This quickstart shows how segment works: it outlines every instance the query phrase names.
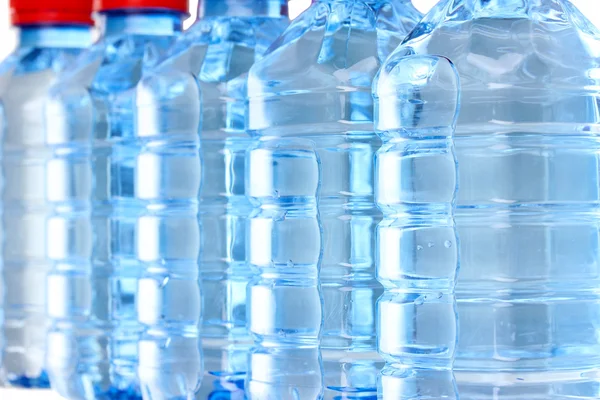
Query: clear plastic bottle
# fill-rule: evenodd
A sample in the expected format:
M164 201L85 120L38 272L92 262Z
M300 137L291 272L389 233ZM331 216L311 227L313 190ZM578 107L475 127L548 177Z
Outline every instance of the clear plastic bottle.
M52 386L66 399L141 399L141 390L137 376L138 346L143 328L138 322L136 307L136 292L143 268L136 255L137 225L141 208L135 200L135 117L136 89L144 71L159 63L182 29L182 21L187 12L187 2L183 0L102 0L94 3L100 17L101 39L61 76L46 105L45 122L56 138L57 151L46 179L56 189L52 204L54 216L48 220L48 256L54 267L48 281L48 311L53 323L48 338L47 364Z
M19 43L17 49L0 67L0 127L2 131L2 164L3 186L2 206L3 210L2 231L7 233L4 237L2 249L3 266L1 280L4 285L0 288L3 319L0 343L2 347L0 371L3 384L27 388L48 388L49 383L44 364L46 335L47 329L45 282L51 266L44 257L47 235L45 223L51 212L49 204L61 183L46 186L46 179L56 147L53 142L54 132L46 130L43 121L44 105L50 88L61 72L70 67L77 55L91 43L91 1L79 1L49 0L41 3L17 0L11 2L12 23L19 28Z
M200 337L202 297L198 259L201 255L202 233L198 209L203 170L201 161L200 138L203 111L201 86L188 54L173 55L169 52L164 61L154 67L146 70L135 90L134 121L134 140L127 144L127 151L135 160L134 182L135 212L137 218L135 250L142 272L137 291L137 310L138 320L144 329L139 345L139 377L144 400L193 400L203 378L203 361Z
M597 333L600 320L600 296L597 290L600 277L600 241L598 207L600 203L600 179L597 135L599 130L600 32L567 0L446 0L434 7L390 59L407 54L443 55L452 60L461 76L461 108L455 135L459 182L455 219L460 243L460 271L456 289L460 331L455 363L455 374L461 400L566 399L597 399L600 395L600 337Z
M266 56L251 68L248 83L249 109L249 130L266 145L270 138L301 137L313 143L321 166L318 220L322 228L320 282L323 304L321 345L324 373L325 399L352 396L371 398L376 396L377 375L383 363L376 350L376 302L383 289L375 277L375 227L382 217L373 200L374 155L381 143L373 128L373 100L371 94L372 81L384 59L399 43L420 18L419 13L408 0L327 0L317 2L293 22L283 35L269 50ZM311 303L298 308L291 304L287 305L255 306L250 307L252 328L259 330L260 316L253 313L274 313L278 317L284 312L302 319L322 312ZM312 244L318 231L310 231L305 234L298 233L300 242L285 245L300 247L280 250L288 252L303 251L304 242ZM260 180L264 170L261 163L255 167L252 159L248 191ZM306 173L293 163L288 163L294 169L278 171L292 181ZM268 239L262 244L251 237L252 245L267 252ZM276 244L284 240L280 231L268 233Z
M201 153L203 168L203 179L199 197L200 224L204 233L201 256L199 261L203 296L202 329L202 343L205 362L205 377L200 392L200 397L213 399L242 398L247 356L252 342L246 328L246 286L252 275L246 263L245 246L246 222L252 208L245 194L244 182L245 154L250 142L246 127L246 86L247 72L255 61L259 59L269 46L283 31L288 22L286 0L200 0L198 13L201 18L179 40L169 61L189 70L199 81L202 92L202 106Z
M452 369L458 333L454 291L458 268L458 255L457 234L453 217L457 186L457 169L453 141L453 137L459 103L459 81L457 72L449 60L441 57L410 55L389 59L375 80L373 88L375 103L375 126L384 143L376 155L375 198L384 216L377 230L377 276L386 291L378 302L378 349L387 363L379 379L379 398L399 400L428 399L458 399Z

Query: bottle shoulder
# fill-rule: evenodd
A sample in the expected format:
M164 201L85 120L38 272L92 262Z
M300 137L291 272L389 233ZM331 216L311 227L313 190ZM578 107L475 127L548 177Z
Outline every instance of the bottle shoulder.
M12 78L20 77L20 80L25 79L30 75L50 75L55 76L62 73L68 69L82 52L84 49L72 48L41 48L30 47L18 49L0 63L0 94Z
M473 124L473 129L483 132L488 130L482 125L510 123L515 124L564 123L574 125L566 130L581 129L574 126L599 122L600 72L600 33L569 1L557 0L548 3L531 0L528 7L500 17L490 17L481 10L466 7L459 13L453 12L448 2L437 6L415 29L404 42L390 55L381 68L381 75L393 70L400 60L409 55L440 55L451 60L459 73L461 82L461 107L458 127L464 130L467 124ZM522 127L517 129L534 129Z
M254 62L260 59L270 45L283 31L288 24L288 20L283 18L249 17L223 17L221 18L209 18L197 21L188 31L179 38L171 50L168 63L176 63L179 68L184 68L199 77L202 82L217 84L231 81L246 73Z
M315 4L293 21L283 34L267 51L266 55L251 68L249 76L249 86L250 94L259 96L265 92L275 92L300 89L317 90L326 86L337 86L342 82L352 81L352 85L370 86L371 81L382 60L396 47L422 16L417 10L407 5L399 5L393 2L371 2L348 0L349 1L324 2Z
M435 139L442 140L452 135L460 107L460 82L458 73L451 61L443 57L428 55L409 55L397 60L393 65L389 65L380 71L373 83L373 95L375 103L375 126L378 133L384 140L392 138Z
M62 73L68 70L74 61L80 54L82 50L71 48L66 49L58 48L23 48L18 50L5 61L0 67L0 128L3 134L3 141L7 151L17 151L22 148L39 146L47 141L45 129L46 106L51 95L52 89L58 82Z
M404 41L389 57L385 64L393 63L408 54L419 54L440 55L451 59L459 68L470 64L471 69L480 68L486 77L491 79L493 74L506 82L507 77L518 75L517 71L531 68L534 64L544 64L547 68L540 68L536 74L528 73L530 78L556 73L561 69L582 70L595 66L600 58L600 31L574 6L567 0L557 0L550 2L534 0L520 3L528 5L521 8L515 8L511 14L507 12L492 16L487 10L476 6L479 2L472 0L456 0L436 5L432 11L420 22ZM452 6L461 5L461 12L455 12Z
M71 85L82 86L101 96L111 96L135 87L145 71L153 68L164 60L175 39L175 35L162 36L140 35L126 34L102 39L81 54L68 71L60 76L63 85Z
M12 53L0 63L0 96L3 95L14 72L17 66L18 62L18 58L16 54Z
M0 64L0 97L4 106L12 108L23 109L30 107L34 104L38 107L51 89L59 80L61 75L67 71L84 50L77 48L61 48L32 47L18 49Z
M102 142L113 138L120 140L131 136L133 127L132 115L136 102L136 89L142 80L145 72L151 70L164 59L175 38L174 36L120 35L102 39L85 51L66 73L61 74L55 85L51 88L45 107L46 112L45 116L46 124L52 127L49 131L49 139L57 143L69 143L75 140L89 140L93 138Z
M250 130L257 135L309 135L318 131L321 136L344 135L349 132L373 132L373 107L371 93L372 82L383 60L417 22L420 14L405 2L346 0L316 3L290 24L284 33L271 47L263 58L253 65L249 72L247 88L250 109L248 121Z
M175 112L168 111L172 115L178 114L190 121L197 121L198 110L202 110L202 135L206 138L221 139L234 135L242 135L245 130L244 123L247 73L250 68L266 49L271 42L282 32L287 23L283 18L274 18L224 17L203 19L197 22L177 40L166 59L155 68L146 72L136 90L136 103L141 114L146 113L169 118L167 110L179 110ZM197 131L190 126L187 126L188 131Z

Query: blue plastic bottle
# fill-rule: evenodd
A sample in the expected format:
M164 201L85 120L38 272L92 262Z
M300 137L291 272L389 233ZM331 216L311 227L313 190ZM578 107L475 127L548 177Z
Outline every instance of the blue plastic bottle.
M200 83L202 94L202 106L201 153L203 168L202 186L199 197L199 219L203 233L202 251L199 262L201 276L203 301L202 324L202 341L205 364L205 376L200 393L200 399L235 399L244 397L243 386L245 377L247 355L252 342L246 328L246 287L251 275L245 256L245 226L251 207L245 194L244 181L245 153L250 143L245 122L247 72L288 24L286 0L200 0L198 13L201 18L178 42L167 64L175 64L189 70ZM186 124L197 117L191 114L180 121ZM175 108L179 104L167 102L165 106Z
M54 156L55 168L50 169L46 181L56 187L57 196L53 200L53 216L48 222L48 256L54 268L48 280L48 311L53 323L48 338L47 364L52 386L66 399L140 399L141 391L137 376L138 346L143 330L138 321L136 309L136 294L143 267L138 259L136 242L140 238L136 231L141 209L135 199L135 122L136 89L143 72L160 62L182 29L182 21L187 11L186 0L103 0L95 3L100 19L101 39L62 76L46 106L46 123L54 134L60 150ZM148 251L155 250L153 242L148 242ZM149 177L156 172L148 170Z
M373 100L371 96L372 81L382 62L421 17L418 11L406 0L388 1L328 0L317 2L291 24L284 34L269 50L266 56L251 68L248 83L249 109L249 130L267 146L277 147L267 142L272 138L300 137L312 143L321 165L318 220L322 230L320 281L323 307L321 348L324 372L325 399L353 397L375 398L378 373L383 363L376 350L376 302L383 289L375 277L375 227L382 217L373 200L374 155L381 143L373 128ZM250 238L250 251L277 251L312 255L312 244L317 240L318 230L298 232L296 242L285 243L287 232L265 230L262 239ZM261 306L251 303L251 325L254 333L261 331L262 313L277 318L293 315L302 320L316 318L322 311L312 303L273 303ZM278 180L299 180L306 172L299 169L303 164L286 163L290 169L277 168ZM255 166L252 158L248 192L264 175L262 164ZM269 275L269 280L280 286L284 297L286 285L285 276ZM276 375L281 373L264 361L262 373ZM287 333L283 331L271 339L286 342ZM282 198L273 202L282 208L288 200ZM266 212L265 206L257 207L255 213ZM277 200L279 188L274 187L272 195ZM255 265L254 255L249 255L250 263ZM295 271L292 264L286 274ZM295 296L291 289L285 296ZM279 320L274 326L285 323Z
M458 332L454 292L458 266L457 233L453 217L457 185L457 169L453 141L453 137L459 103L459 83L457 71L448 59L431 56L408 55L387 60L374 82L375 114L376 128L384 143L376 155L376 200L384 216L377 229L377 276L386 291L378 302L378 346L380 353L387 363L379 379L379 398L399 400L428 399L458 399L452 370Z
M148 400L193 400L203 378L203 361L200 337L202 298L198 260L201 255L202 234L198 211L199 197L203 173L200 150L200 135L202 123L202 93L196 71L191 67L196 60L185 53L168 54L164 61L152 68L148 68L135 89L134 120L134 140L126 144L126 151L134 160L134 212L137 216L135 253L142 270L137 289L137 317L144 330L139 343L139 362L138 371L143 397Z
M11 4L12 23L19 28L19 43L17 49L0 67L0 128L2 132L2 158L3 192L2 202L3 260L1 298L3 322L0 334L0 372L3 384L28 388L48 388L49 383L44 364L47 325L45 285L47 275L51 267L45 256L47 234L45 223L51 212L49 203L60 188L46 183L54 148L53 132L46 131L43 123L44 105L50 88L61 72L70 67L77 55L91 43L91 1L78 2L54 0L37 3L13 0Z
M599 398L600 337L597 333L600 322L600 239L598 209L600 202L600 179L597 134L599 130L600 32L567 0L446 0L436 5L389 60L409 53L444 55L454 62L461 78L461 107L456 128L455 140L459 186L455 219L460 245L460 271L456 289L460 330L455 363L455 375L461 399L504 400L519 398L538 400L574 398L595 399Z

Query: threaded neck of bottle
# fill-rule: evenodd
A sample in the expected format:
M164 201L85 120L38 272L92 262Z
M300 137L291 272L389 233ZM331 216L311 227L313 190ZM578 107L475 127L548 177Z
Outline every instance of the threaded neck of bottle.
M23 26L19 28L18 39L18 44L19 48L26 48L30 47L39 48L84 48L90 45L92 40L91 28L84 25L32 25Z
M115 10L102 13L99 24L101 30L104 36L109 36L125 34L156 36L169 36L182 31L184 14L179 12L150 10Z

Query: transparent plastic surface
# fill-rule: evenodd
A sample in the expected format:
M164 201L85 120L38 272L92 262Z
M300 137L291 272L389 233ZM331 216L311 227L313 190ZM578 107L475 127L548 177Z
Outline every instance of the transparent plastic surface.
M164 68L156 74L161 83L152 89L164 109L177 110L186 104L182 97L171 98L157 91L164 86L187 91L199 84L202 94L202 128L199 133L201 141L200 154L203 166L202 186L196 199L200 225L203 231L199 270L201 275L203 303L201 331L205 373L198 399L244 399L244 385L248 355L252 342L246 328L246 288L251 276L250 270L246 263L245 239L246 235L246 222L251 209L244 187L245 153L250 143L245 121L247 72L289 23L282 0L252 1L231 0L227 2L207 0L200 5L199 13L203 18L194 24L178 41ZM180 82L178 76L169 76L169 63L179 70L185 70L197 79ZM187 126L198 117L192 113L179 117L175 115L168 123ZM186 303L173 304L174 310L187 307Z
M139 179L138 149L145 144L135 136L138 84L145 71L159 63L181 29L181 15L174 13L113 12L102 15L103 38L79 58L59 80L46 104L44 118L54 150L46 175L50 190L51 217L47 222L47 254L52 266L48 282L48 311L52 324L48 337L47 365L52 385L64 398L76 400L140 399L143 392L147 399L174 399L167 390L162 397L150 397L149 389L140 387L137 374L138 346L143 357L164 362L164 355L179 351L184 344L175 335L171 338L153 337L149 344L147 333L138 321L136 306L138 290L152 291L154 303L160 303L163 297L172 295L174 285L167 281L157 287L142 279L142 261L153 262L163 249L155 246L155 235L164 234L161 225L143 222L145 209L134 197ZM196 284L196 292L183 286L181 294L191 302L200 295ZM149 164L146 177L162 177L153 164ZM139 258L136 243L144 239L147 251ZM189 356L199 363L199 352L189 352ZM197 330L189 333L198 342ZM171 318L170 310L164 310L165 318ZM156 370L163 365L154 360ZM195 366L187 365L193 375ZM172 374L177 377L178 371L173 367ZM139 224L145 229L140 235Z
M387 363L379 379L379 398L399 400L420 399L458 399L452 368L458 335L458 329L454 291L459 262L457 234L454 219L454 210L457 186L457 168L453 142L453 136L459 104L459 81L457 72L449 60L432 56L409 55L389 59L377 77L373 87L375 102L375 126L384 143L376 155L375 195L377 203L383 213L383 218L377 229L377 277L386 290L378 302L378 349Z
M50 87L55 83L58 75L70 66L82 49L92 43L88 27L32 27L21 29L19 47L0 67L0 127L2 134L2 232L7 234L3 235L1 289L2 318L0 367L2 384L25 388L49 388L49 383L44 364L46 336L48 321L46 314L45 281L51 266L45 255L46 243L48 235L45 225L46 220L52 213L49 201L54 188L46 184L46 176L54 151L49 134L44 125L42 116Z
M382 217L373 200L374 156L381 143L373 128L372 81L381 63L417 22L420 15L409 1L376 1L333 0L318 2L297 18L268 51L266 56L251 68L248 83L249 107L249 129L260 141L250 152L248 190L252 193L262 180L265 193L270 198L268 206L262 198L250 221L249 262L259 273L250 288L249 324L259 346L267 346L261 330L282 327L280 331L271 332L268 341L270 348L287 348L290 338L287 326L292 323L294 335L304 332L314 341L319 329L324 389L323 396L327 399L355 397L363 399L376 397L377 375L383 363L376 350L376 302L383 290L375 276L375 227ZM320 165L320 189L315 210L309 219L293 218L295 202L312 193L303 192L302 181L314 164L302 162L305 153L277 150L279 141L300 137L313 147ZM293 275L309 267L293 267L298 264L313 266L321 256L319 285L321 293L322 307L316 304L316 292L303 301ZM277 362L267 364L265 358L262 374L282 375ZM280 192L288 186L297 187L298 193L288 200ZM260 293L268 288L274 303L259 303ZM302 381L291 376L286 385L302 387ZM265 313L273 316L270 325L260 326ZM265 174L270 162L278 175ZM251 393L252 398L260 399L263 392ZM292 224L299 224L292 239ZM279 267L277 263L290 261L290 265ZM314 398L318 398L319 391L313 391ZM314 325L319 317L322 325Z
M142 276L138 284L137 311L138 321L145 327L139 346L139 377L145 399L191 399L200 384L203 369L199 333L202 306L198 266L201 249L201 228L198 222L198 194L200 189L202 173L199 149L199 134L202 108L200 87L194 75L173 60L169 60L144 75L136 87L135 122L135 147L131 149L135 160L135 197L140 215L137 221L136 254L142 268Z
M248 359L247 396L253 400L270 399L293 400L298 399L315 400L323 398L323 368L319 346L322 323L322 294L319 282L319 270L321 265L322 229L318 218L317 199L320 181L320 168L318 156L312 141L304 139L286 138L280 139L271 138L259 142L249 150L247 183L248 193L255 206L248 225L248 260L256 275L248 286L248 327L256 343Z
M461 78L461 108L456 130L455 145L459 170L456 223L460 244L461 269L456 290L460 330L454 371L462 400L503 400L525 398L530 400L595 399L600 396L600 339L597 328L600 321L600 298L597 290L600 274L599 220L597 214L600 201L600 181L598 152L600 73L600 33L568 0L446 0L435 6L390 59L413 53L446 56L454 62Z

